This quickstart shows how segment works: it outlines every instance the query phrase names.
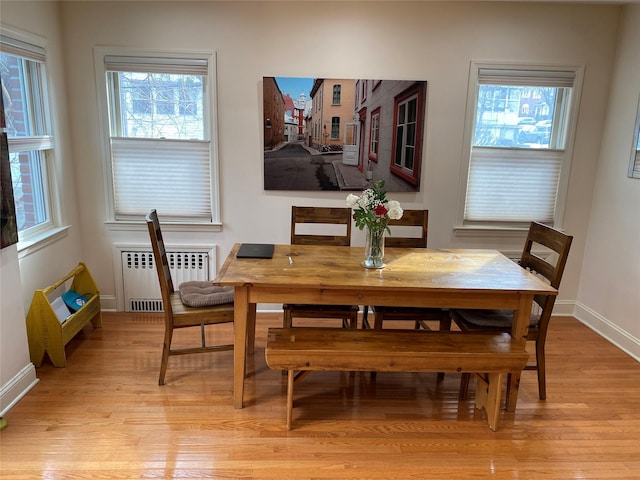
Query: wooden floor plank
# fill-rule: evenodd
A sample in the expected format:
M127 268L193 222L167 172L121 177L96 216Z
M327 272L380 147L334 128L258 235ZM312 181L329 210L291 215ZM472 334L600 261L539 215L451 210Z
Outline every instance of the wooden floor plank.
M364 372L314 372L296 387L295 405L296 430L285 431L286 377L264 365L264 348L267 328L282 323L278 315L258 314L257 353L249 363L244 410L232 407L232 351L170 358L166 386L157 386L163 326L160 315L104 313L101 330L87 326L67 347L67 368L54 368L47 359L36 372L41 382L6 415L9 426L0 433L0 471L2 479L200 478L391 479L493 478L506 479L640 479L640 364L572 318L553 318L547 343L548 393L546 402L538 399L535 372L523 372L517 412L501 412L499 432L488 430L483 413L475 410L472 397L459 405L457 398L460 375L450 373L438 384L435 373L379 373L374 381ZM232 325L217 326L222 342L232 339ZM198 341L197 333L178 332L177 342Z

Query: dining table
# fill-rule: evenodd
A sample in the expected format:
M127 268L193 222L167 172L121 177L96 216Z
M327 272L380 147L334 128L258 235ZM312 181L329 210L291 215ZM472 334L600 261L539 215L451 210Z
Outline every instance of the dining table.
M534 295L557 295L557 290L498 251L490 249L385 248L384 267L375 269L363 267L364 247L348 247L275 244L272 258L238 258L236 254L241 244L235 244L230 251L215 280L215 284L234 287L234 365L233 406L238 409L243 408L245 379L247 372L247 356L254 353L256 318L256 306L260 303L278 304L283 303L403 306L468 309L506 309L514 311L514 320L510 333L515 342L526 351L526 340ZM507 411L515 411L521 372L512 372L506 404Z

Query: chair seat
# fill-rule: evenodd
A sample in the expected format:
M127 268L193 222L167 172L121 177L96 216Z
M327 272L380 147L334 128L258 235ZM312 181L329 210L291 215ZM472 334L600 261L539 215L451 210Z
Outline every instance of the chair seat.
M453 312L457 317L466 323L477 327L503 329L511 328L513 316L513 310L458 310L458 309ZM530 327L537 327L540 319L539 315L532 313L530 319Z
M229 286L217 286L207 281L188 281L180 284L178 288L182 302L188 306L198 308L234 302L234 288Z

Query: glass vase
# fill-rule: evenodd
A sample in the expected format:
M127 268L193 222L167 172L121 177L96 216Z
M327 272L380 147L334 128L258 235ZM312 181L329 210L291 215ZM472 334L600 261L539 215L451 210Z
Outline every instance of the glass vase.
M375 229L367 228L366 232L365 251L365 260L360 264L366 268L380 269L384 267L385 265L383 261L384 255L385 228Z

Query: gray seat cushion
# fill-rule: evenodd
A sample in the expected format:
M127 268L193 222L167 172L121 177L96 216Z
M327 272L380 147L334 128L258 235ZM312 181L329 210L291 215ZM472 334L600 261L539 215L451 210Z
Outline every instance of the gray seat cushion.
M493 328L503 328L507 329L511 327L513 314L513 310L456 310L456 313L466 322L475 326ZM539 315L533 313L531 314L530 325L532 327L537 326L539 322Z
M234 288L227 286L217 286L207 281L188 281L180 284L178 288L182 302L186 305L192 307L203 307L231 303L234 301Z

